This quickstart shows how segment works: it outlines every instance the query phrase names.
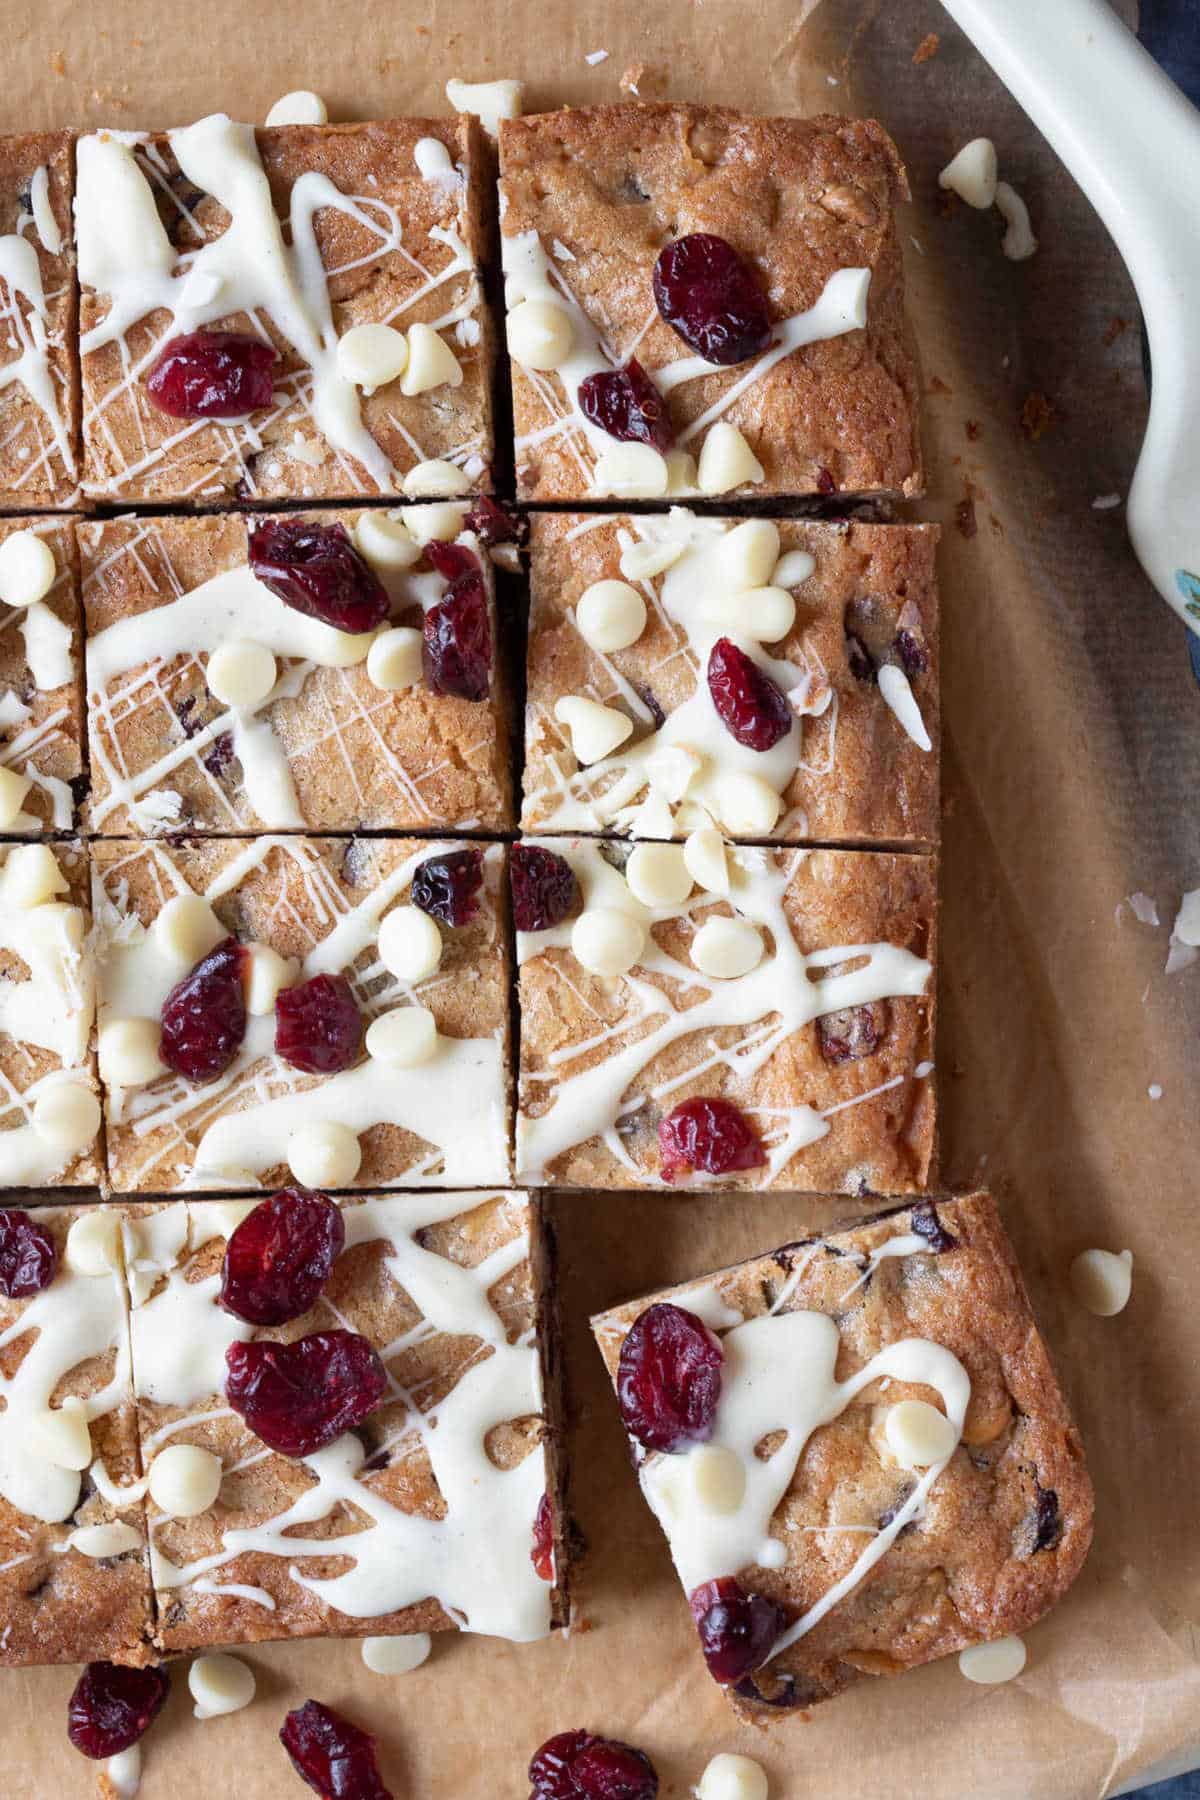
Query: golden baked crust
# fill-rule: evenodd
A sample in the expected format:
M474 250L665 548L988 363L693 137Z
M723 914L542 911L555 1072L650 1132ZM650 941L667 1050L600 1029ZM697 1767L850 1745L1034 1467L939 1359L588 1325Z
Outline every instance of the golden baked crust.
M25 612L9 610L0 613L0 699L11 695L17 704L11 722L0 725L0 763L32 778L32 784L23 801L21 810L37 824L12 828L18 835L43 830L67 831L75 824L76 792L82 785L83 696L78 554L73 524L65 519L21 517L0 520L0 543L17 531L33 531L52 547L58 574L42 603L71 633L72 679L54 688L39 688L32 677L23 629Z
M910 1337L927 1338L951 1351L969 1372L971 1392L961 1444L927 1496L924 1515L903 1530L872 1570L805 1635L743 1683L731 1696L741 1712L762 1719L774 1709L812 1706L864 1675L895 1674L976 1643L1027 1628L1059 1600L1079 1572L1091 1541L1093 1501L1082 1445L1035 1321L1013 1250L990 1195L932 1202L791 1246L693 1283L612 1310L592 1320L598 1346L614 1378L623 1336L648 1303L667 1299L687 1309L690 1295L702 1287L748 1320L775 1311L815 1310L835 1317L841 1336L835 1377L844 1382L885 1346ZM883 1461L871 1440L872 1410L880 1403L932 1392L892 1379L887 1387L872 1381L832 1422L814 1431L772 1519L772 1533L790 1546L782 1568L741 1570L742 1586L770 1597L798 1619L850 1570L865 1540L850 1527L879 1528L912 1492L913 1476ZM915 1218L929 1234L930 1252L869 1260L887 1239L912 1231Z
M842 268L867 267L871 273L868 327L790 353L725 407L722 417L742 431L766 473L764 483L737 490L748 495L919 494L925 481L918 438L919 396L915 352L903 309L902 263L892 213L908 186L894 144L875 121L828 116L762 119L719 108L666 104L589 106L500 123L504 239L536 230L558 280L571 292L618 363L634 355L651 372L692 353L656 313L651 284L654 263L665 242L700 231L724 237L758 272L777 320L814 306L828 278ZM562 385L554 375L531 378L513 363L518 492L530 500L577 500L588 493L591 455L579 432L553 428L563 409ZM748 370L742 365L682 383L670 394L670 411L681 446L695 452L699 443L687 434Z

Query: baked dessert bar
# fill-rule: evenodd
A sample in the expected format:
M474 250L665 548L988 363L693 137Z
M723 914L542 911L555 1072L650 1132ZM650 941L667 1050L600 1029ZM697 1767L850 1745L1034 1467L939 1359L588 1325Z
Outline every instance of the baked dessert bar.
M1081 1444L1053 1370L993 1199L980 1195L925 1202L826 1237L795 1243L715 1275L621 1307L592 1320L596 1338L618 1392L644 1495L662 1525L693 1612L708 1666L742 1712L752 1717L824 1701L864 1675L889 1675L1031 1625L1062 1596L1079 1571L1092 1538L1092 1493Z
M169 1651L284 1637L374 1635L460 1628L526 1641L565 1621L565 1563L556 1561L546 1509L559 1510L559 1453L550 1392L543 1393L547 1350L544 1254L537 1208L522 1193L379 1194L340 1202L345 1244L316 1303L281 1326L258 1328L220 1305L227 1240L254 1203L194 1201L139 1208L130 1225L131 1331L142 1455L151 1483L148 1524L161 1646ZM273 1449L226 1399L227 1347L252 1340L290 1343L336 1332L363 1335L382 1360L386 1380L379 1403L354 1429L307 1453L309 1420L271 1420L296 1454ZM154 1502L156 1457L195 1446L212 1472L210 1505L173 1517Z
M128 1311L120 1253L120 1220L117 1208L41 1206L32 1215L20 1205L0 1210L4 1279L0 1300L0 1572L0 1663L11 1665L106 1660L139 1663L149 1656L152 1613L128 1342Z
M513 383L518 490L525 499L570 501L608 494L654 497L683 493L839 498L919 494L923 488L916 358L903 310L902 267L892 209L909 191L895 147L878 123L835 117L762 119L724 109L668 104L576 108L500 123L502 245Z
M478 269L485 249L484 203L490 154L477 121L469 118L255 129L216 114L181 130L140 136L102 132L79 139L76 217L81 288L84 487L96 499L188 502L452 494L490 486L492 340Z
M105 1089L109 1183L120 1193L271 1188L287 1181L328 1188L482 1185L509 1179L508 955L503 933L505 848L433 840L264 836L174 843L95 840L92 847L98 972L99 1058Z
M533 519L523 824L528 831L616 831L648 838L682 837L700 823L717 823L734 837L929 847L939 836L939 629L935 566L937 527L702 518L676 508L667 513L618 516L542 515Z
M130 517L80 525L79 533L87 625L92 829L107 835L287 829L511 829L509 730L497 642L491 561L465 523L465 504L447 502L387 511L248 518L233 514L192 518ZM455 652L465 639L471 660Z
M905 1194L929 1185L934 1156L933 1022L936 897L934 863L923 856L729 847L710 829L678 845L552 840L514 846L512 869L520 980L521 1031L517 1163L522 1182L587 1188L672 1184Z
M86 859L82 844L12 844L0 856L0 1187L95 1187L102 1179L101 1119L93 1034L95 991Z
M74 827L77 794L82 785L83 701L78 556L72 523L64 519L26 517L0 521L0 831L17 836L49 831L68 832Z
M0 137L0 512L68 506L78 498L79 378L74 352L77 311L72 234L73 133L61 132Z

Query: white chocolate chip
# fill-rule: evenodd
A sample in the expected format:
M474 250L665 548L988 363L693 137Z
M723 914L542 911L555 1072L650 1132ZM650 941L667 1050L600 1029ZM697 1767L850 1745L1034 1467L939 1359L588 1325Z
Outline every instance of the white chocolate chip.
M86 1470L92 1459L90 1433L85 1404L78 1396L66 1396L59 1408L49 1408L36 1419L34 1429L37 1453L57 1467L77 1471Z
M807 581L815 571L816 560L808 551L792 550L781 556L770 577L770 585L791 590Z
M6 908L28 910L49 902L54 895L69 891L67 882L52 850L44 844L15 845L7 854L0 883L0 903Z
M986 137L978 137L965 144L939 174L938 181L941 188L953 191L971 207L981 210L989 209L996 200L998 162L994 143Z
M707 920L694 935L690 953L693 964L704 973L718 979L738 979L758 966L764 952L763 939L755 926L744 920L716 916Z
M696 493L698 485L698 474L696 460L692 454L680 449L672 449L665 454L667 473L667 494L672 497Z
M419 548L431 541L454 542L463 530L468 509L461 501L447 501L436 504L401 508L401 517Z
M130 1524L114 1521L76 1528L69 1540L72 1548L89 1559L101 1559L119 1556L141 1547L143 1543L142 1535Z
M666 907L677 908L687 900L692 888L692 877L686 865L682 848L676 844L644 843L637 846L630 854L625 869L626 880L636 899L650 908Z
M733 1753L720 1753L710 1760L695 1791L696 1800L768 1800L768 1782L765 1772L760 1765L751 1758Z
M763 482L766 474L741 432L727 421L720 421L709 428L701 449L697 474L697 484L701 493L710 496L720 495L743 485Z
M880 694L908 737L925 753L932 751L932 743L906 673L898 664L883 664L878 671L878 686Z
M423 636L417 628L401 626L389 629L379 634L372 645L367 661L367 674L374 686L390 693L418 686L423 677Z
M410 327L408 335L408 355L401 382L401 393L408 397L414 397L442 386L459 387L463 380L463 371L454 352L446 341L427 324L417 323Z
M575 621L582 637L594 649L606 653L628 648L641 636L646 624L646 605L640 593L626 582L605 578L590 585L581 596L575 609Z
M73 1223L68 1232L65 1248L65 1264L73 1273L90 1278L105 1277L122 1267L121 1234L121 1221L118 1215L101 1207L95 1207L83 1213Z
M769 584L779 558L779 533L775 524L767 520L746 520L728 531L720 540L717 552L721 573L736 590L756 589Z
M265 645L251 640L241 639L224 642L209 656L205 671L206 684L214 697L226 705L237 708L255 707L266 699L275 685L277 672L275 657Z
M591 973L601 977L617 977L637 965L645 947L646 931L641 922L627 913L608 906L585 909L574 923L571 938L572 949L579 963Z
M224 1199L205 1202L206 1206L213 1219L219 1223L220 1235L228 1239L242 1222L261 1203L253 1199Z
M610 446L598 457L593 474L592 487L594 493L626 498L661 497L667 494L669 475L665 458L650 445L618 442Z
M386 1637L378 1636L363 1638L361 1651L362 1661L369 1670L380 1675L397 1675L407 1673L422 1665L429 1657L433 1645L429 1634L417 1633L400 1636Z
M556 371L569 359L574 343L574 328L567 310L552 300L533 298L522 300L507 315L507 341L510 356L524 368L542 372Z
M585 766L594 763L609 755L628 739L633 729L633 722L627 714L582 697L566 696L556 702L554 712L556 720L567 729L577 762Z
M61 1082L44 1090L34 1102L32 1122L37 1135L66 1158L80 1153L92 1143L100 1126L101 1112L99 1100L90 1089L78 1082Z
M269 945L253 942L245 946L246 960L244 982L246 1009L251 1016L268 1016L274 1012L278 993L297 984L300 972L298 962L293 959L285 959Z
M786 589L769 585L716 596L705 608L705 617L722 628L763 643L775 643L787 635L795 620L795 601Z
M256 1690L256 1677L250 1666L237 1657L223 1653L201 1655L191 1663L188 1673L188 1689L195 1703L193 1716L200 1721L240 1711L253 1700Z
M312 1189L346 1187L356 1178L361 1162L361 1149L357 1135L347 1126L335 1121L312 1123L301 1127L290 1136L287 1146L287 1161L294 1177L302 1186Z
M270 127L305 125L323 125L329 120L326 104L320 96L310 90L296 90L286 94L274 103L266 117L266 125Z
M443 940L437 924L427 913L413 905L400 905L392 908L384 917L379 927L377 943L378 953L385 967L398 978L407 982L417 982L433 974L439 966L443 951Z
M403 333L384 323L364 323L350 328L338 340L336 354L337 370L344 380L358 387L368 396L395 380L405 372L409 359L409 345Z
M108 1758L105 1767L105 1772L114 1800L135 1800L140 1788L142 1768L141 1743L134 1743L124 1750Z
M222 1464L220 1458L202 1447L188 1444L173 1444L159 1451L150 1466L148 1477L148 1491L155 1504L165 1513L174 1518L191 1518L208 1511L217 1499L222 1479Z
M695 883L703 889L716 895L727 896L730 891L730 881L724 839L715 827L701 827L691 833L683 844L684 861Z
M740 1455L725 1446L710 1444L693 1448L687 1459L687 1468L690 1475L694 1494L702 1506L711 1513L730 1515L737 1512L745 1495L746 1481L745 1468Z
M417 464L404 475L402 484L404 492L411 499L434 499L449 495L464 494L470 491L471 481L462 468L442 459L431 459Z
M21 530L12 533L0 543L0 600L7 606L15 608L28 607L43 599L55 582L57 570L53 552L46 540L30 530Z
M959 1655L960 1672L971 1682L990 1685L1008 1681L1020 1674L1025 1667L1027 1656L1025 1645L1019 1637L1011 1635L967 1647Z
M734 772L721 777L717 784L716 807L722 823L732 836L766 837L774 828L782 808L781 796L761 777L746 772Z
M21 811L26 796L32 784L31 778L20 774L16 770L0 766L0 831L11 828Z
M482 83L469 83L456 79L447 80L445 91L448 102L455 112L473 114L478 118L485 131L494 139L498 134L499 122L503 119L514 119L521 116L523 96L523 83L516 80L498 80Z
M356 666L365 660L374 639L374 633L351 634L329 627L324 627L321 640L322 644L321 661L324 666L339 668Z
M1027 207L1023 199L1009 183L1001 181L996 184L995 203L1008 225L1001 246L1006 259L1017 261L1030 259L1037 250L1038 242L1032 231Z
M174 896L158 912L151 927L151 935L161 955L185 969L190 969L229 934L207 902L197 894L187 893Z
M1086 1310L1101 1318L1118 1315L1128 1303L1131 1293L1133 1257L1128 1249L1116 1254L1096 1247L1082 1251L1073 1261L1070 1268L1070 1281L1075 1298Z
M402 518L396 519L385 513L373 511L362 513L355 527L354 536L359 551L374 568L396 573L411 566L420 558L420 545Z
M98 1058L100 1074L106 1085L116 1088L143 1086L169 1072L160 1055L161 1026L158 1020L145 1017L121 1017L104 1020L98 1028Z
M926 1468L951 1456L958 1442L958 1432L943 1412L926 1401L911 1398L902 1400L888 1408L884 1419L883 1432L886 1443L900 1466L910 1470Z
M438 1036L435 1018L429 1009L417 1006L395 1008L375 1019L367 1030L365 1042L368 1055L375 1060L397 1067L417 1066L430 1060L437 1051Z
M682 556L685 546L682 538L662 537L630 542L622 548L619 564L622 575L630 582L649 579L666 571Z

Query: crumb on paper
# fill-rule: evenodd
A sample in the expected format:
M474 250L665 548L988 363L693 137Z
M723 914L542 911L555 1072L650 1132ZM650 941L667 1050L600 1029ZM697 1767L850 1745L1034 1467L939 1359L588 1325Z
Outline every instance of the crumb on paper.
M1111 346L1129 327L1129 320L1119 315L1112 315L1102 337L1102 342L1105 347Z
M910 240L916 252L924 258L927 253L915 235L911 235Z
M1156 1101L1162 1098L1163 1094L1163 1089L1160 1083L1154 1082L1149 1085L1147 1090L1148 1096L1151 1101Z
M609 52L605 49L600 49L587 54L584 59L589 66L595 66L604 62L609 58Z
M978 420L972 419L966 419L964 429L966 438L971 442L977 442L982 436L982 427Z
M833 87L840 86L839 79L835 76L828 74L826 76L827 84Z
M912 60L913 65L919 66L933 59L938 53L940 46L940 39L937 33L931 31L924 36L913 53Z
M52 73L60 78L66 76L66 64L65 53L59 48L50 54L49 62Z
M1034 389L1028 393L1022 407L1020 421L1022 431L1031 442L1037 442L1056 421L1057 413L1053 403L1043 391Z
M954 391L945 381L936 375L929 378L928 392L932 394L950 394Z
M998 181L995 191L995 204L1005 220L1007 228L1002 243L1003 254L1010 260L1023 261L1033 257L1038 247L1038 241L1031 228L1028 208L1019 193L1007 181Z
M622 92L629 94L636 98L662 97L666 92L666 77L651 65L639 61L626 69L622 76L619 84Z
M1113 492L1099 495L1093 498L1091 505L1092 509L1098 511L1106 511L1120 506L1122 497L1119 493Z

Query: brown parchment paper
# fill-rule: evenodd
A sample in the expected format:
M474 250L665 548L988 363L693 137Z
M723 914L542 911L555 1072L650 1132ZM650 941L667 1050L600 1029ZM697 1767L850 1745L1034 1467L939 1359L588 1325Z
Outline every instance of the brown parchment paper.
M399 1798L501 1800L525 1795L527 1757L550 1732L581 1724L643 1744L658 1763L664 1796L686 1796L717 1749L743 1749L763 1761L775 1796L1096 1797L1200 1760L1200 1569L1195 1077L1200 968L1165 979L1166 930L1181 889L1200 883L1200 697L1188 671L1184 631L1142 579L1127 545L1121 509L1093 510L1094 497L1127 491L1145 412L1134 301L1127 277L1087 204L934 0L626 0L433 0L367 8L350 0L214 0L182 7L136 0L5 0L0 128L176 125L218 108L256 120L288 88L316 87L337 119L442 109L444 79L522 75L530 108L617 98L622 72L642 63L641 91L765 110L878 112L909 159L915 200L903 221L914 315L924 354L931 495L913 514L944 521L945 674L944 1022L939 1055L948 1178L995 1185L1091 1452L1098 1502L1095 1548L1083 1577L1059 1611L1029 1633L1029 1667L1016 1685L972 1688L950 1663L859 1688L812 1717L758 1733L737 1726L701 1667L665 1547L638 1496L586 1319L592 1310L795 1237L822 1217L812 1201L578 1197L556 1203L572 1391L573 1505L587 1544L571 1637L525 1648L467 1637L439 1642L427 1666L398 1680L370 1675L350 1642L254 1649L258 1701L238 1716L195 1725L180 1669L168 1711L147 1740L143 1799L283 1800L302 1791L275 1738L284 1710L313 1694L380 1734L386 1775ZM64 1709L74 1670L0 1674L0 1793L8 1800L74 1800L95 1793L96 1774L66 1744ZM1042 248L1030 264L1003 260L996 217L939 208L935 175L958 144L983 131L997 140L1004 172L1028 198ZM1064 1280L1070 1257L1092 1242L1135 1252L1134 1300L1118 1320L1095 1320L1074 1306ZM1163 929L1114 910L1135 889L1157 898ZM912 52L934 30L939 54L915 65Z

